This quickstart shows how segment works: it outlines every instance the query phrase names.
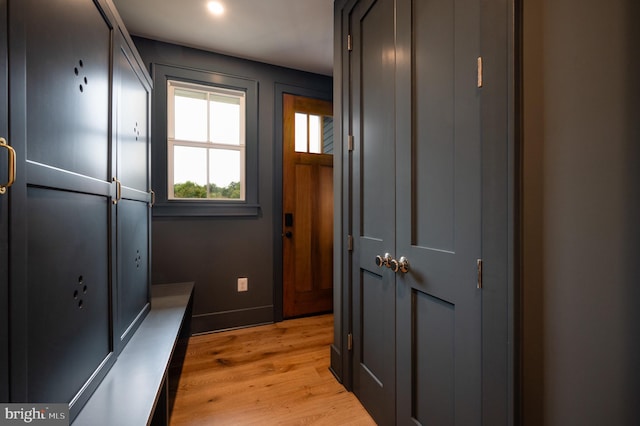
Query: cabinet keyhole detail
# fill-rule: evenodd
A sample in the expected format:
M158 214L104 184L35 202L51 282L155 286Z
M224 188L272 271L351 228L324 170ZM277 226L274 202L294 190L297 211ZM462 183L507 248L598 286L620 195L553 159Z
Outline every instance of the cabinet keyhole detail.
M82 309L84 305L84 301L83 300L80 296L82 294L86 295L88 290L88 286L84 283L84 279L82 275L81 274L78 278L78 288L76 288L73 292L73 298L76 302L77 300L77 305L78 309Z
M140 134L140 132L138 122L136 122L133 130L136 142L137 141L138 141Z
M84 92L85 88L88 84L88 79L86 75L82 76L81 81L79 84L79 90L82 94ZM76 77L80 77L81 72L80 72L84 65L82 60L78 60L78 66L74 66L74 73Z

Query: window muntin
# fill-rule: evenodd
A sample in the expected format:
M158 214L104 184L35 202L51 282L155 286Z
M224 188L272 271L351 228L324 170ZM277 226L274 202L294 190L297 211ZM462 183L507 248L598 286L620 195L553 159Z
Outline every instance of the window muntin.
M167 130L168 176L168 200L209 200L244 201L246 197L246 96L245 92L218 87L168 80L167 86L168 122Z

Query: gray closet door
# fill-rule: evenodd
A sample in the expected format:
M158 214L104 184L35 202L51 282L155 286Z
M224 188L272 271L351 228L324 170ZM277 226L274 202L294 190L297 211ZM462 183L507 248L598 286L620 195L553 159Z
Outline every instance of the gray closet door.
M481 290L477 288L477 260L481 258L481 172L480 107L476 68L479 51L480 10L478 0L437 0L426 2L403 0L360 0L352 10L350 20L353 51L350 56L351 122L355 145L352 157L352 231L355 237L352 268L353 282L354 392L379 424L471 425L481 423L481 323Z
M408 272L397 275L397 424L415 423L426 425L472 425L481 423L481 361L482 291L477 288L477 260L481 258L481 206L482 196L481 163L480 90L477 86L476 64L479 55L480 5L478 0L433 0L429 2L398 0L398 52L411 52L410 60L398 62L398 76L396 158L396 254L408 258Z
M393 424L395 416L395 275L388 267L376 265L376 256L384 257L385 253L393 254L395 250L395 168L394 160L395 140L394 90L394 0L365 0L358 3L351 13L350 20L353 45L351 56L352 95L351 104L354 145L352 160L352 201L353 205L352 224L354 243L352 272L354 357L353 362L353 382L354 392L379 425Z

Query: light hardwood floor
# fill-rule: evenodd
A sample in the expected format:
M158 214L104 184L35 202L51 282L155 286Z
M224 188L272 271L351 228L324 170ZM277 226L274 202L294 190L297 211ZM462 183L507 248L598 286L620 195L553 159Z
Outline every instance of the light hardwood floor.
M333 337L332 314L291 320L274 324L191 337L187 349L183 368L178 385L171 422L172 426L189 425L376 425L353 394L345 390L329 371L330 347Z

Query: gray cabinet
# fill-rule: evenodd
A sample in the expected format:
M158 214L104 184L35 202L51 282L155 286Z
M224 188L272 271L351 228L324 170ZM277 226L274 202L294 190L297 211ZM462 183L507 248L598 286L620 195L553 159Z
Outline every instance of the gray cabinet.
M0 45L9 61L8 107L0 121L8 124L5 136L17 154L16 180L2 200L2 226L10 230L6 248L8 271L2 271L2 299L8 305L6 317L8 336L2 335L9 359L0 366L8 369L9 375L2 375L0 390L7 393L7 400L14 402L69 403L73 419L114 362L117 355L149 309L149 206L150 202L148 141L150 81L110 1L79 1L55 0L43 3L35 0L0 2L7 19L2 41L7 36L9 41Z
M0 378L9 377L8 320L6 314L8 310L8 275L8 197L4 194L0 194L0 312L5 313L0 319ZM4 29L0 34L0 93L8 93L8 74L7 69L8 63L6 54L7 50L8 34ZM3 95L0 99L0 138L6 139L8 134L8 99ZM8 184L8 148L0 146L0 185ZM0 28L6 29L7 13L6 0L0 0ZM0 383L0 401L7 401L9 393L8 386L8 380L2 379Z
M114 52L114 130L114 151L117 181L119 188L116 207L117 289L116 337L118 346L123 347L149 310L149 287L141 283L149 283L150 275L149 267L150 251L150 211L149 207L150 175L149 161L150 157L149 129L150 99L150 85L146 74L140 70L134 53L122 34L118 34L116 48Z

